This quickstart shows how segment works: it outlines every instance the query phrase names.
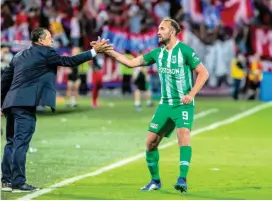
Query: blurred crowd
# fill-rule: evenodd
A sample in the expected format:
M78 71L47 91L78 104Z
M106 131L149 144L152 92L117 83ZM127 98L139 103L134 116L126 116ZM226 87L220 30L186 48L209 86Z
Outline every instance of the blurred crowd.
M8 0L1 0L1 21L2 41L12 39L16 40L21 38L25 39L29 38L29 33L35 28L39 26L45 27L50 29L59 46L84 46L84 40L92 39L101 33L104 25L107 25L125 30L131 33L140 33L157 26L164 17L170 16L176 20L185 28L189 27L204 43L211 44L217 39L226 39L226 37L233 37L240 51L245 54L249 51L246 43L248 26L254 24L272 26L272 0L252 0L253 5L253 16L248 19L243 18L233 27L228 27L228 24L222 24L219 14L220 5L226 3L231 0L174 0L170 1L164 0ZM194 1L197 3L200 10L203 14L202 19L193 16L193 15L187 7Z
M66 47L70 48L79 47L85 50L89 48L89 42L96 39L98 35L102 34L105 27L112 27L126 32L130 34L140 34L157 27L162 19L169 16L178 21L183 29L183 31L179 37L196 51L208 69L211 75L208 83L209 89L216 88L234 86L241 88L241 83L245 88L251 86L250 82L252 71L254 71L254 82L260 83L262 67L261 59L272 59L268 57L264 58L252 49L251 39L249 30L252 25L264 26L272 29L272 0L243 0L239 2L250 3L243 12L236 16L232 23L230 19L229 13L223 13L222 8L227 5L236 1L234 0L173 0L169 1L165 0L5 0L1 0L1 32L2 30L1 42L7 44L17 43L17 45L12 47L12 52L16 52L20 49L20 45L24 45L27 41L32 30L39 26L48 28L52 34L56 48ZM242 82L238 84L234 80L238 78ZM154 70L150 70L150 75L154 74ZM233 94L233 98L237 99L237 95ZM255 89L258 83L251 90Z

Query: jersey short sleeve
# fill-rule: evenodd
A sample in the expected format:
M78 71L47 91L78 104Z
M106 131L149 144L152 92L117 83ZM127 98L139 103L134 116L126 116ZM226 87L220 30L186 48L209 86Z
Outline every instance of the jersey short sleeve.
M158 48L157 48L153 50L148 53L143 55L144 60L147 65L150 65L155 63L156 62L156 58L158 53Z
M198 56L193 49L187 46L186 51L187 59L187 63L190 67L191 69L195 69L201 62Z

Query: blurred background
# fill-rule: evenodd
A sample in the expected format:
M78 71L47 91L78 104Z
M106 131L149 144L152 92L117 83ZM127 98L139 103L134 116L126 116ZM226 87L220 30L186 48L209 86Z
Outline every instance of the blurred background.
M117 51L134 56L145 53L158 46L157 37L157 26L164 17L171 17L180 23L182 30L178 37L183 42L189 45L195 50L210 73L210 78L200 94L204 95L231 96L235 99L256 99L260 97L258 92L262 78L263 72L272 72L272 0L174 0L170 1L164 0L13 0L9 1L1 0L1 72L5 69L14 54L30 45L29 37L32 30L39 26L48 28L53 35L55 47L61 55L72 55L74 48L84 51L90 48L89 42L97 39L97 35L109 39ZM107 89L116 94L130 94L134 92L133 71L127 70L117 62L105 56L101 56L98 63L103 73L102 80L103 88ZM92 87L93 62L79 66L80 87L76 88L80 95L89 95L89 91ZM150 92L153 98L158 98L160 94L160 83L155 66L149 66L145 73L147 82L150 82ZM66 90L68 76L73 72L68 68L58 67L57 86L61 95ZM266 95L262 95L262 100L271 99ZM107 92L103 89L102 94Z

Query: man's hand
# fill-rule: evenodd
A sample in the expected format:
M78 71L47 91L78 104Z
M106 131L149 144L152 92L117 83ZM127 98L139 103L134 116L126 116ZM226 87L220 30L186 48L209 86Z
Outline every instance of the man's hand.
M96 41L92 41L90 44L96 52L97 53L102 53L106 51L113 50L113 48L111 44L107 44L109 40L107 39L106 41L105 39L101 40L101 39L98 35L98 40Z
M182 102L184 104L190 104L192 101L194 97L190 95L187 95L183 96L181 103Z

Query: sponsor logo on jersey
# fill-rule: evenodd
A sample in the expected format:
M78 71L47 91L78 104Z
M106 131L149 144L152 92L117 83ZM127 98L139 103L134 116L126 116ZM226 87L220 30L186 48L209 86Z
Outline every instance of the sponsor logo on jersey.
M164 68L160 67L159 70L159 72L165 74L169 74L173 75L180 74L180 69L178 69Z

